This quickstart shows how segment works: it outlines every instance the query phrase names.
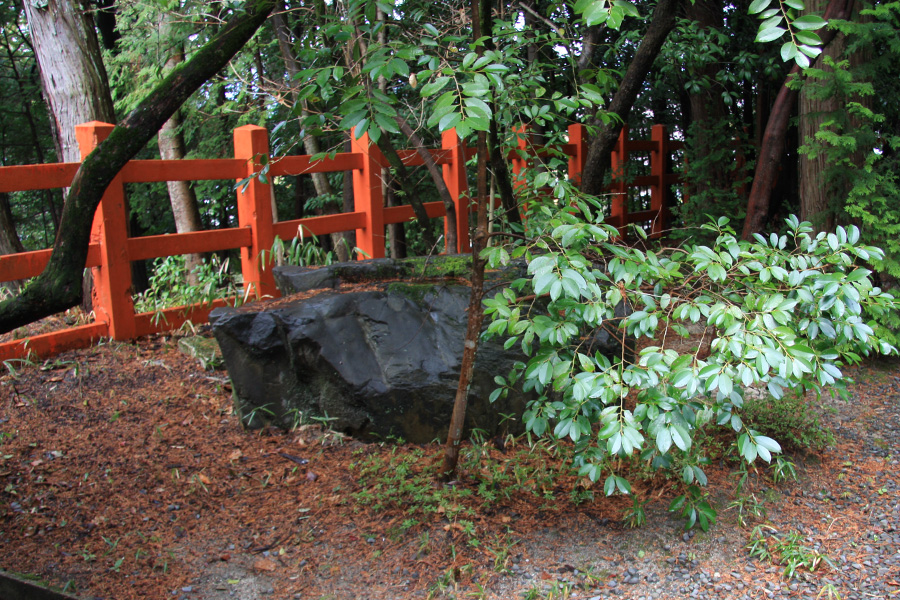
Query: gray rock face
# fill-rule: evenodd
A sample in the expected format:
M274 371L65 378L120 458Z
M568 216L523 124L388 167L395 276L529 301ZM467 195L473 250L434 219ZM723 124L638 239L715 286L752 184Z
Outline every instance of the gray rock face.
M275 268L276 281L286 298L267 304L218 309L209 317L233 384L235 402L245 424L253 428L271 424L288 427L311 418L328 418L330 428L359 437L400 437L419 444L445 438L458 381L465 334L470 288L454 279L470 269L468 257L445 257L424 263L421 259L394 261L387 259L312 269L291 267ZM522 432L521 414L532 395L509 389L508 397L489 403L496 375L507 376L517 361L525 360L517 345L505 351L503 338L480 342L467 409L467 427L484 430L487 435ZM608 355L622 352L621 341L600 333L592 339L592 349ZM489 286L524 276L524 265L489 275ZM341 283L393 279L402 281L374 283L361 290L337 290ZM417 282L422 275L432 277L441 272L452 279ZM314 290L318 293L288 296Z

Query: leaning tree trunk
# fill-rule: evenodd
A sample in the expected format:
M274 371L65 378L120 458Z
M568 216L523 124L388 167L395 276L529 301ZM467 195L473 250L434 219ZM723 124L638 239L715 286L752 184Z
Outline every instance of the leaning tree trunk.
M72 180L63 209L60 228L49 263L43 272L19 296L0 303L0 334L76 305L82 298L81 276L86 260L93 216L107 187L121 170L156 134L165 121L205 82L223 68L254 34L274 7L274 0L248 0L244 5L246 10L233 17L216 35L177 70L167 75L112 131L107 139L85 158Z
M203 229L202 221L194 189L189 181L167 181L167 188L177 233L197 232ZM181 160L185 158L185 143L181 128L182 123L180 110L176 110L173 114L163 125L158 134L158 146L160 158L164 160ZM172 39L172 29L169 22L170 16L165 15L161 31L172 45L164 67L164 73L170 72L185 60L183 48ZM187 254L185 258L188 285L198 285L198 276L195 270L202 264L203 254Z
M415 132L407 121L400 115L394 117L401 131L407 138L421 158L433 181L445 208L445 217L447 222L445 243L445 247L448 253L456 253L458 248L457 225L455 203L443 178L441 170L431 153L426 149L420 136Z
M796 63L790 70L777 96L765 128L749 199L742 235L742 239L749 239L752 234L762 231L768 219L772 192L776 183L779 167L783 158L786 134L798 95L797 91L788 88L787 84L802 71ZM826 21L836 19L847 19L852 12L854 0L830 0L824 16ZM817 31L822 41L822 45L825 50L838 31L826 27Z
M588 147L581 186L583 192L594 195L601 195L604 190L604 181L610 160L610 155L616 144L624 124L652 65L659 53L668 35L675 26L677 11L681 0L659 0L646 33L643 37L634 57L629 64L620 85L606 111L615 114L618 118L603 126Z

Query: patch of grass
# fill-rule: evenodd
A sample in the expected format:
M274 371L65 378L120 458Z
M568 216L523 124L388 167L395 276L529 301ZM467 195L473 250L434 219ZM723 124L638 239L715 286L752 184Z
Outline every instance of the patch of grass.
M745 547L752 556L762 561L771 561L784 567L783 575L789 579L794 578L800 571L804 569L811 573L825 563L833 569L835 565L827 555L805 545L803 535L795 531L789 532L778 538L773 528L758 524L751 533L750 539ZM769 531L768 537L765 530Z
M770 437L778 441L785 450L820 450L835 443L832 432L823 425L817 412L807 399L795 394L787 394L777 400L770 396L765 398L746 398L740 415L746 427L754 429L763 435Z

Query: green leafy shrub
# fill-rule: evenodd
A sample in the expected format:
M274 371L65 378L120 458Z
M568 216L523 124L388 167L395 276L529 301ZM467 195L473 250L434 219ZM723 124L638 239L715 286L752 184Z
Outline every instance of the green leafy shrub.
M703 226L715 238L712 244L653 251L612 242L619 232L594 215L589 199L573 198L581 215L546 204L540 208L546 218L529 241L513 247L493 247L483 251L490 264L499 265L521 256L528 262L528 275L485 302L489 336L505 336L507 348L517 344L529 358L505 380L501 396L513 384L538 393L522 417L529 432L572 441L578 474L603 483L606 494L631 493L628 481L618 472L634 455L659 468L678 467L685 485L705 484L701 466L704 449L693 447L703 423L709 419L732 430L739 459L752 464L758 457L769 463L781 444L746 420L743 387L763 386L777 402L793 390L819 391L842 380L841 366L858 362L864 354L897 352L895 348L878 337L863 314L883 315L896 309L894 298L873 285L866 263L883 255L879 249L861 244L858 228L840 228L834 233L813 234L811 225L789 217L786 235L755 236L753 241L737 240L725 217ZM589 350L591 331L610 324L623 335L651 340L633 361L626 355L607 357ZM677 507L692 522L709 524L712 515L696 492L690 492ZM691 324L703 329L709 353L677 343ZM626 316L615 316L620 302L634 309ZM681 459L692 452L697 460Z
M158 312L168 308L196 304L207 304L217 299L232 297L241 297L242 293L240 286L229 270L229 261L220 259L215 255L205 261L193 270L197 284L188 283L184 256L171 256L155 260L148 290L134 298L136 312Z

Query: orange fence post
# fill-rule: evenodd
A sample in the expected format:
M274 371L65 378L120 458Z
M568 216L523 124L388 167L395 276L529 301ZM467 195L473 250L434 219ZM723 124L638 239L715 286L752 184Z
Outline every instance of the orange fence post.
M241 248L241 264L245 293L254 293L258 298L279 296L272 272L271 250L274 244L274 227L271 200L271 187L261 181L259 177L254 177L238 188L237 195L238 220L240 227L248 227L251 232L251 246ZM266 129L255 125L245 125L234 130L234 158L246 160L246 172L245 177L249 177L263 167L263 156L267 159L269 154L268 133Z
M466 166L466 151L465 142L461 140L454 128L442 132L442 149L449 150L450 162L442 165L443 178L450 194L454 200L457 231L457 249L448 249L448 252L466 253L471 252L471 243L469 235L469 224L470 202L467 179ZM447 222L445 218L445 231L446 233Z
M587 151L586 127L581 124L573 124L568 127L569 144L574 145L574 152L570 157L568 171L569 178L575 186L580 186L582 174L584 169L584 163Z
M657 214L652 223L651 236L658 239L669 226L669 208L668 203L669 189L665 179L668 170L669 154L667 129L665 125L660 124L652 126L651 133L651 140L655 146L651 154L651 172L654 182L651 188L651 210Z
M95 214L91 232L91 243L100 243L101 266L92 268L92 301L96 320L107 324L109 336L116 340L127 340L136 337L136 328L132 290L131 266L128 254L128 220L126 212L124 190L121 173L112 180L103 196ZM93 121L76 126L76 137L83 160L98 145L109 136L115 125Z
M627 212L627 186L625 174L625 168L628 158L627 144L629 132L628 126L624 124L614 150L611 154L611 176L612 180L611 191L611 206L609 223L619 228L620 235L624 235L624 229L627 224L626 220Z
M362 154L362 168L353 171L353 182L355 210L366 214L364 228L356 230L356 245L364 255L356 258L385 258L385 248L384 203L381 178L382 163L379 159L377 147L372 144L368 133L364 133L359 139L352 139L352 152Z

